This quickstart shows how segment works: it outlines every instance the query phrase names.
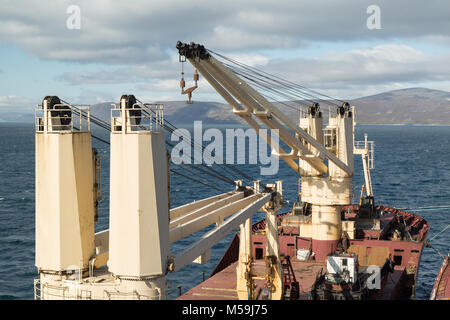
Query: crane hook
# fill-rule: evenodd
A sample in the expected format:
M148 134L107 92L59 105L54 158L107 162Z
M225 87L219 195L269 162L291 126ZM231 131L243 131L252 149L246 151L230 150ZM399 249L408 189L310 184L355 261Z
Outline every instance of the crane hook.
M186 84L185 83L183 70L182 69L181 76L180 84L181 90L181 94L187 94L188 98L189 99L185 102L188 104L193 104L192 97L192 93L198 86L197 81L198 83L199 77L199 75L196 69L195 72L193 76L194 82L194 86L187 89L184 89Z

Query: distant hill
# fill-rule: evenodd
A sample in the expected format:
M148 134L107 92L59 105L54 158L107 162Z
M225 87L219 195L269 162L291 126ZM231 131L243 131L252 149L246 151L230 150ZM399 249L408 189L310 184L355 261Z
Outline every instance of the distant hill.
M423 88L412 88L392 91L360 98L350 101L353 105L357 106L357 119L358 123L373 124L418 124L441 125L450 125L450 93L448 92Z
M411 88L386 92L375 95L360 98L348 101L357 108L357 122L361 124L386 124L439 125L450 125L450 93L444 91L421 88ZM201 120L205 123L209 124L232 123L238 123L243 121L233 114L230 107L225 104L213 102L194 102L194 104L189 104L179 101L165 101L164 104L164 111L166 119L175 124L191 124L196 120ZM110 103L93 105L92 113L104 119L109 119L109 113ZM298 119L299 115L297 111L279 104L279 108L293 119ZM328 106L322 102L323 108Z
M411 88L391 91L348 101L357 107L357 121L361 124L395 124L400 125L404 124L421 125L450 125L450 93L443 91L424 88ZM187 104L183 101L164 101L164 109L165 119L174 124L191 124L196 120L202 120L204 124L213 124L242 123L241 119L232 113L231 107L222 103L196 101L192 104ZM16 112L2 112L0 107L0 120L9 122L16 121L33 121L33 114L26 113L20 114ZM92 114L109 122L111 101L99 104L92 105L91 110ZM298 111L279 105L280 109L297 122L299 116ZM323 107L327 105L322 103Z
M237 123L237 118L232 112L230 107L225 104L213 102L205 102L195 101L194 104L187 104L183 101L166 101L164 102L154 102L156 103L164 103L164 118L174 124L191 124L197 120L201 120L205 123L210 124L216 124ZM91 110L92 114L104 120L109 121L110 115L111 102L96 104L91 106Z

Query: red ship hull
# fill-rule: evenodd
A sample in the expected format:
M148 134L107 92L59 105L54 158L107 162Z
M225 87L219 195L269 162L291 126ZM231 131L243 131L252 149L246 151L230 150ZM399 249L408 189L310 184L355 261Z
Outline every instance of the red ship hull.
M450 300L450 257L446 255L443 262L434 284L430 298L430 300Z

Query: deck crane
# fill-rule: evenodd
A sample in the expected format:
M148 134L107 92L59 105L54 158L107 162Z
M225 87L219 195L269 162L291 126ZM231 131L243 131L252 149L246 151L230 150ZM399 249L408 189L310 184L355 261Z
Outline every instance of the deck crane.
M240 228L239 256L236 273L236 295L241 299L255 299L255 281L265 280L265 297L272 299L283 299L283 270L280 261L280 247L276 212L284 206L282 182L263 185L235 168L230 172L253 181L253 186L244 185L242 180L224 180L234 186L234 190L172 208L169 202L169 164L164 130L175 132L173 125L168 126L164 120L164 109L162 104L142 103L132 95L121 96L119 104L112 104L110 124L92 115L88 105L72 105L54 96L46 96L41 105L36 105L36 265L40 277L34 280L35 297L42 299L164 299L166 295L166 276L168 272L177 272L193 262L204 263L209 259L211 248L233 230ZM179 54L193 64L233 108L234 112L259 133L263 125L275 132L290 149L286 151L279 146L277 140L261 135L284 161L301 176L301 200L309 205L307 219L300 219L300 236L312 239L312 249L316 260L322 260L335 249L343 234L355 235L354 221L341 221L341 205L350 204L352 195L353 153L361 154L367 170L373 165L370 143L365 139L363 147L354 147L353 139L354 113L347 102L337 107L335 116L330 118L328 126L322 131L322 114L317 104L310 105L307 115L301 117L299 127L263 96L210 54L202 45L178 43ZM99 194L97 156L92 146L91 122L110 132L109 228L95 233L94 225ZM259 276L253 268L251 217L260 210L266 212L265 227L265 273ZM180 252L171 252L170 245L214 224L214 228L204 233ZM184 80L179 84L190 102L199 77L196 71L193 88L185 89ZM371 196L370 176L366 174L366 193ZM209 171L216 178L228 178L216 171Z
M224 99L232 108L233 112L259 133L262 125L278 133L279 138L291 149L286 151L272 139L265 140L272 149L273 154L284 160L301 178L301 201L310 205L312 224L300 226L300 235L309 235L312 239L312 250L318 260L326 259L326 256L335 250L348 226L341 222L341 207L352 203L352 178L354 174L353 153L362 154L365 171L366 190L367 196L372 196L370 179L369 152L367 138L364 146L354 148L354 109L346 102L336 107L336 114L330 117L328 125L324 130L322 114L317 103L309 106L307 115L300 119L300 127L265 97L215 57L202 45L194 43L183 43L179 41L176 45L180 56L180 61L188 60Z

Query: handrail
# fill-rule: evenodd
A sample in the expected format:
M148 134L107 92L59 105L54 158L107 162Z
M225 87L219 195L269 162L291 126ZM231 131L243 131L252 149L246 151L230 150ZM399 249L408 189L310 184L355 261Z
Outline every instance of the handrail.
M149 131L156 132L161 131L161 128L164 127L164 108L163 104L154 104L137 102L130 108L126 108L125 118L122 114L122 107L116 104L112 104L111 113L112 133L122 132L122 123L124 117L126 123L126 133L136 133L140 131Z
M60 132L64 131L73 132L85 132L90 131L90 105L79 105L59 104L55 104L53 108L44 110L43 105L36 105L35 112L35 126L36 132Z

